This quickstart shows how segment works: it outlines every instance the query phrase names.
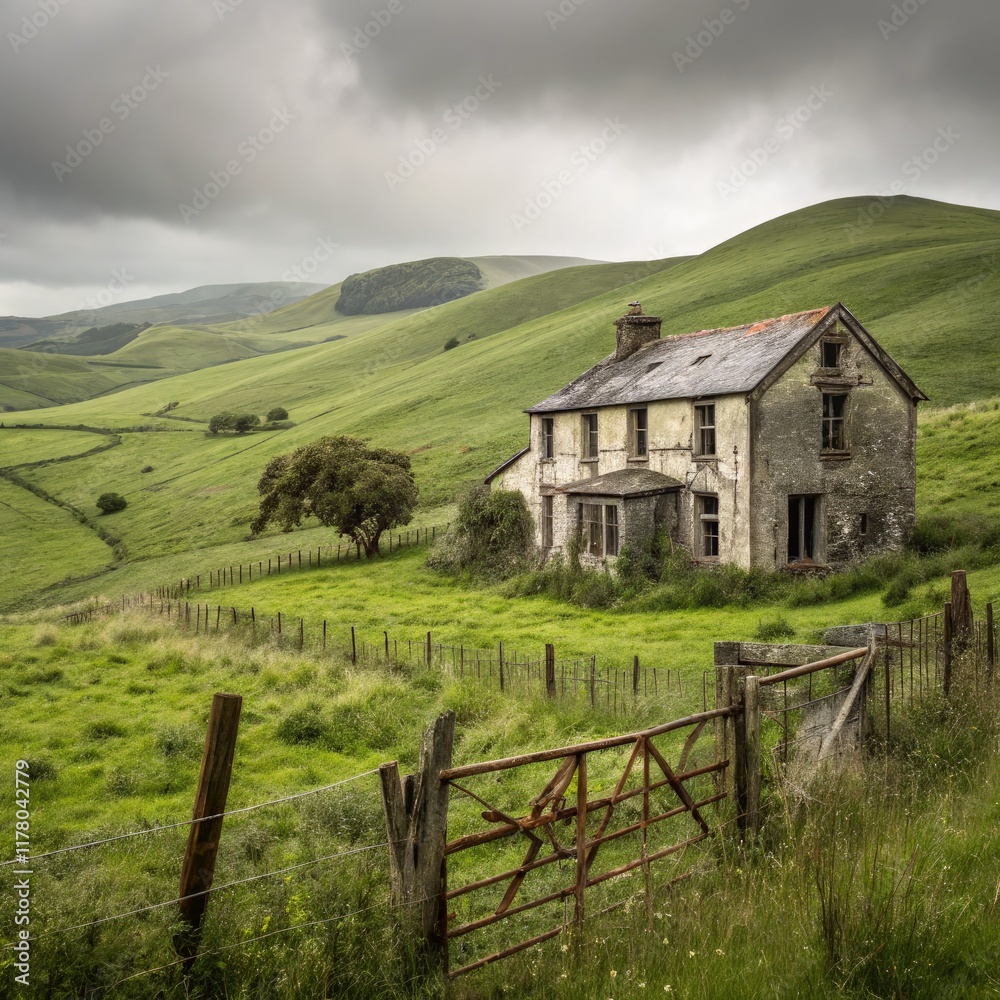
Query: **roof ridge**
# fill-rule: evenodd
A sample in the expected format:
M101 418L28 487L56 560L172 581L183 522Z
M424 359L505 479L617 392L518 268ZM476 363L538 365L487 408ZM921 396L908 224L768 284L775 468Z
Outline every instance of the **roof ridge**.
M798 318L816 314L827 314L835 305L830 305L817 308L754 321L729 327L708 329L680 334L671 334L661 340L674 340L701 337L713 334L731 333L736 331ZM652 345L658 342L653 340Z

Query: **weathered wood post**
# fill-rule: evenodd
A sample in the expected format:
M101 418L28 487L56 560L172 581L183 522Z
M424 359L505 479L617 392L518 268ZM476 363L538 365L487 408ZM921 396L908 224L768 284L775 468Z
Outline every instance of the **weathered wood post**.
M356 635L354 626L351 626L351 644L352 650L351 655L352 663L357 663Z
M760 818L761 755L760 730L760 699L759 678L751 674L740 678L737 684L742 711L735 715L737 739L735 749L736 753L735 780L738 811L737 822L746 837L755 837L759 830Z
M446 958L445 854L450 786L440 778L441 772L452 766L455 715L451 710L442 714L423 734L417 774L400 778L397 761L381 765L379 771L389 847L391 903L400 908L404 928L419 933L429 962L444 970Z
M961 655L969 647L973 636L973 609L967 583L967 574L965 570L958 570L951 573L952 638L952 651L954 656Z
M425 639L425 655L427 668L430 668L432 663L432 636L430 631L427 631Z
M545 643L545 673L546 693L549 698L555 698L557 694L555 670L555 660L554 645L550 643Z
M739 663L740 653L740 642L716 642L714 649L716 686L715 699L715 709L732 708L739 703L738 683L740 678L749 674L752 669ZM736 719L733 714L715 719L716 760L729 760L730 766L718 774L719 791L725 790L733 794L735 789L734 774L735 769Z
M633 696L637 698L639 694L640 672L640 663L638 654L633 656Z
M186 926L174 939L174 945L180 957L186 959L185 969L189 969L196 957L202 919L208 903L208 893L212 884L232 770L242 699L241 695L217 693L213 698L193 812L194 823L191 827L180 880L180 918Z

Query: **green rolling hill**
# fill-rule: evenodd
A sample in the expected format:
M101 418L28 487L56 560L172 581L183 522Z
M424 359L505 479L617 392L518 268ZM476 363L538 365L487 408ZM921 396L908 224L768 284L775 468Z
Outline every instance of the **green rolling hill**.
M268 458L326 434L356 433L411 453L421 491L421 521L442 520L459 490L523 445L527 421L521 412L608 353L613 343L613 323L631 298L664 317L664 335L742 322L843 300L940 407L1000 396L1000 373L994 318L1000 293L1000 212L901 198L875 226L857 230L854 223L870 199L845 199L805 209L753 229L695 258L567 268L505 284L432 309L379 317L331 318L334 287L268 316L251 335L229 330L226 351L253 353L257 336L289 338L285 350L226 364L210 348L219 334L194 329L172 331L181 347L156 346L156 327L104 361L177 365L196 354L208 367L51 409L8 415L10 422L156 429L124 433L122 445L100 454L25 471L24 477L49 494L93 514L93 498L108 488L127 495L130 507L110 520L133 560L242 540L255 505L255 482ZM264 413L273 404L288 407L294 428L225 440L204 435L207 419L223 409ZM967 470L963 490L979 484L984 443L997 440L998 413L985 408L975 419L978 446L953 458ZM17 391L55 396L47 372L22 375ZM921 450L937 476L946 460L928 437ZM947 482L927 491L921 493L937 504L949 502ZM57 358L60 365L93 366L90 360ZM170 400L180 404L166 416L152 417ZM75 369L57 375L67 383L84 376ZM461 346L443 353L443 343L454 336ZM345 339L323 343L342 329ZM133 377L143 369L120 369Z

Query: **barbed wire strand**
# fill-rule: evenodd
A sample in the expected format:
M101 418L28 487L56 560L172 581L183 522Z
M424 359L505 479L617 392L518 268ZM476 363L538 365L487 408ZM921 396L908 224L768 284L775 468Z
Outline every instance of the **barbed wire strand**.
M59 934L64 934L98 925L104 923L133 916L234 887L267 878L285 874L313 865L389 846L390 841L321 857L284 868L236 880L194 893L162 902L148 905L126 912L62 928L57 928L32 936L28 940L32 942Z
M343 914L277 929L258 936L210 950L198 953L197 957L202 958L245 946L283 933L331 923L377 909L385 907L386 903L379 903ZM113 988L125 982L181 965L192 960L182 958L153 969L142 971L117 981L108 988ZM438 897L426 897L398 906L414 906Z
M25 858L0 862L0 868L16 865L22 865L53 856L99 846L136 837L193 825L299 799L333 789L339 786L377 773L377 768L367 771L325 786L251 805L199 818L154 827L144 830L135 831L47 852Z

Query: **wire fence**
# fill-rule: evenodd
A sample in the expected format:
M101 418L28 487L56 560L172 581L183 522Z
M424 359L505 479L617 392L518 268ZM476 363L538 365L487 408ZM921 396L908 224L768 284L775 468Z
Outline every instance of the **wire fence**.
M459 643L438 641L430 630L417 637L392 635L388 629L370 630L279 612L272 614L260 613L253 605L249 609L160 597L154 593L129 597L124 595L120 601L75 612L65 618L76 625L96 618L140 609L197 635L237 635L252 642L269 641L284 649L397 668L404 665L439 670L454 677L481 682L507 693L543 691L551 697L583 699L596 709L627 715L639 702L651 699L663 706L673 705L679 710L700 705L703 711L709 708L710 671L702 671L700 681L691 679L692 671L646 664L635 654L626 665L599 659L596 654L573 657L556 657L554 644L546 644L545 651L525 651L503 641L490 649Z

